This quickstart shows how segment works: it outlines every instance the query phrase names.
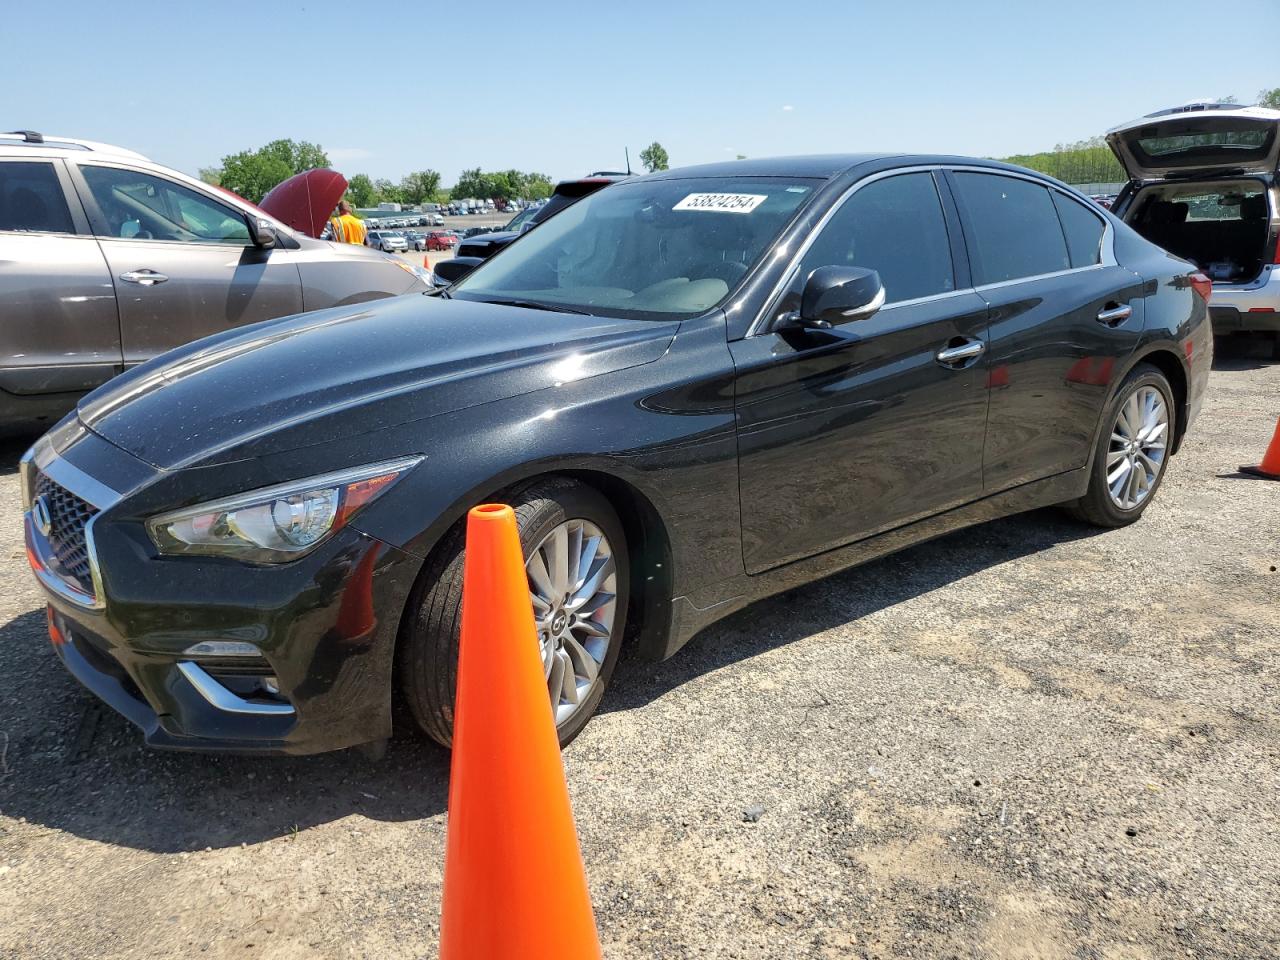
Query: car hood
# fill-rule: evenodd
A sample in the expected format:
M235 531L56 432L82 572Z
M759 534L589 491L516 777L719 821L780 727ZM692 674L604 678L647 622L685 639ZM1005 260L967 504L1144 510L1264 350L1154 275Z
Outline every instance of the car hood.
M144 364L88 395L78 406L78 416L87 428L147 463L164 470L250 458L362 434L647 363L663 356L679 323L592 317L411 294L352 307L335 308L266 322L199 341Z
M486 258L512 242L520 236L519 232L509 231L478 234L461 240L460 244L476 251L464 255L479 255ZM477 252L483 249L483 253Z
M294 229L315 238L320 236L330 216L345 193L348 182L341 174L329 169L313 169L298 174L280 183L264 196L259 207L273 217Z

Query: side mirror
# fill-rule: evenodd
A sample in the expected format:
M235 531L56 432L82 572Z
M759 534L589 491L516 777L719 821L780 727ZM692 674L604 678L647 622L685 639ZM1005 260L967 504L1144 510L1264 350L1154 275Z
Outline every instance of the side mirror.
M474 257L453 257L455 258L440 261L434 265L433 270L437 276L451 284L463 278L475 269L484 260Z
M248 224L251 243L261 249L269 249L274 247L277 242L276 234L267 222L249 213L246 218Z
M799 312L786 317L783 326L826 329L845 323L869 317L879 310L885 302L885 290L877 271L857 267L825 266L817 269L809 276L803 289Z

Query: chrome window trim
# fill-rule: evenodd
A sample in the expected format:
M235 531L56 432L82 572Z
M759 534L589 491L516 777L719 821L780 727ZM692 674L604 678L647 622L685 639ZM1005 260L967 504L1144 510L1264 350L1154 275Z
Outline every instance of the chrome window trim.
M181 661L176 664L178 670L204 700L216 709L224 712L245 715L287 716L296 713L292 704L261 704L246 700L233 693L221 684L193 661Z
M873 174L849 186L824 214L792 256L791 260L744 336L746 338L768 333L769 319L785 289L792 283L804 257L819 235L853 194L868 185L893 176L913 173L943 171L987 174L1021 179L1062 194L1075 203L1085 206L1077 196L1046 179L1015 171L980 166L939 163L898 167ZM1114 254L1114 226L1108 218L1090 210L1102 222L1104 230L1100 250L1100 262L1081 267L961 288L932 295L887 304L878 314L902 306L913 305L1020 283L1066 275L1118 264ZM963 243L968 246L967 238L962 238Z

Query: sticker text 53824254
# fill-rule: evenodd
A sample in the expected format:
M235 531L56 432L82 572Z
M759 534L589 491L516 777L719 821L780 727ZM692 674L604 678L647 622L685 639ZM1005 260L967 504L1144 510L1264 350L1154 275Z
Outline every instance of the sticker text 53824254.
M767 199L766 195L726 193L694 193L688 195L678 202L672 209L676 211L699 211L724 212L744 214L749 213Z

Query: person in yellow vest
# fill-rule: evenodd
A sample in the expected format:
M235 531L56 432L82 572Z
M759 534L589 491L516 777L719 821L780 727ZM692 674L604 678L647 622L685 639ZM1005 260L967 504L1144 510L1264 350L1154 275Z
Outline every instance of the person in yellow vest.
M336 215L331 218L329 222L331 237L332 241L356 244L361 244L365 242L367 232L361 220L353 215L350 203L343 199L338 205Z

